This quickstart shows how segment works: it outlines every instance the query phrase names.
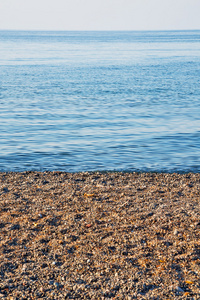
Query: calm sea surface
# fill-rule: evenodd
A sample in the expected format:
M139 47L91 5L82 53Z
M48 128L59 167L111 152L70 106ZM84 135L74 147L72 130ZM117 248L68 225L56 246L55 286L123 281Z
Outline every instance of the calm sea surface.
M0 31L0 171L45 170L79 171L106 170L188 172L186 171L200 172L200 31L144 32L34 32Z

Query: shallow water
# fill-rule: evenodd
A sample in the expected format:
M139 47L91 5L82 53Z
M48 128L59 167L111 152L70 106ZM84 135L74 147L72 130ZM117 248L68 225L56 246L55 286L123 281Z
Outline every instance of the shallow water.
M80 171L94 170L159 171L200 172L200 31L154 32L22 32L0 31L0 171L45 170Z

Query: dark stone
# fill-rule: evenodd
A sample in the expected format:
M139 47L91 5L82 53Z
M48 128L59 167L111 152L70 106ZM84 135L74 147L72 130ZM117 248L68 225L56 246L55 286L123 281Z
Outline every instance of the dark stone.
M71 236L72 241L75 241L79 239L79 237L74 235Z
M116 249L116 247L112 246L111 246L107 248L111 251L110 252L112 251L113 253Z
M0 224L0 228L4 228L5 226L5 224L1 222Z
M6 187L4 187L3 190L4 193L8 193L9 191L10 190Z
M75 250L75 249L76 248L72 247L67 250L67 251L69 254L73 254Z
M74 218L75 221L80 221L83 217L83 215L81 214L77 214Z
M20 229L20 225L18 224L14 224L11 228L10 230L19 230Z
M45 185L49 183L49 181L45 180L41 182L43 183L41 184Z

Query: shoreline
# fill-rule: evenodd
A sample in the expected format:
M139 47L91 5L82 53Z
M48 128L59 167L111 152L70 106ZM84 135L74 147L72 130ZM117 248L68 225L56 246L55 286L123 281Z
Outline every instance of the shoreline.
M0 172L0 299L141 299L199 299L200 288L200 173L190 173L181 174L177 173L99 171L70 173L59 171L27 171L23 172Z
M50 173L55 174L53 173L64 174L96 174L94 173L103 174L116 173L125 174L129 173L131 174L135 173L136 174L178 174L182 175L187 174L200 174L200 171L188 170L187 171L179 170L168 171L164 170L161 171L157 170L151 170L153 171L147 170L108 170L110 169L106 170L95 170L77 171L73 171L53 170L39 170L35 169L37 170L25 170L15 171L11 170L11 171L0 170L0 174L17 174L19 173L25 175L25 174L36 173Z

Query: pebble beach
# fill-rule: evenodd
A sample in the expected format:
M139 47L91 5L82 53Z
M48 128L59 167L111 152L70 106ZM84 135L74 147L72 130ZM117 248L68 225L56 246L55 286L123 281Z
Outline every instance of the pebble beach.
M55 172L35 172L31 171L18 173L0 173L0 299L128 299L200 299L200 173L177 174L157 173L93 172L75 173Z

